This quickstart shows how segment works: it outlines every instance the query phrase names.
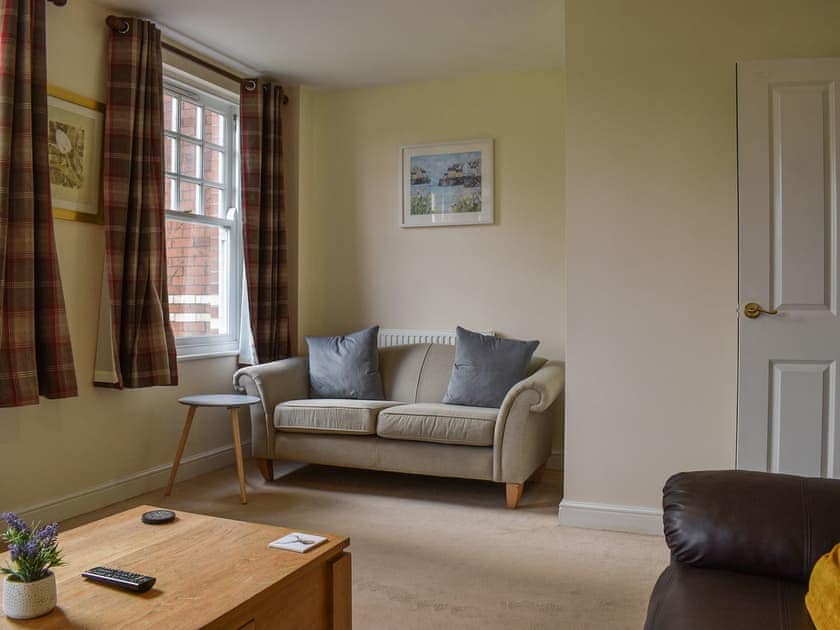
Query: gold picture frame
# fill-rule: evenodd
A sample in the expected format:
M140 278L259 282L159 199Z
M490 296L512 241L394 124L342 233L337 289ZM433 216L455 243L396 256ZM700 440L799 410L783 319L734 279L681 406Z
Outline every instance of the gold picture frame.
M48 123L50 178L54 217L60 219L103 224L102 175L105 104L54 86L48 86Z

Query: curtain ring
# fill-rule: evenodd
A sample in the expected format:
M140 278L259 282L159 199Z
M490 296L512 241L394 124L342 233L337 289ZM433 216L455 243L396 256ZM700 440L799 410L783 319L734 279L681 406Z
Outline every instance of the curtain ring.
M127 21L125 21L123 28L118 31L119 34L127 34L130 30L130 23Z
M257 83L254 79L250 79L245 81L245 89L248 91L253 91L257 88Z

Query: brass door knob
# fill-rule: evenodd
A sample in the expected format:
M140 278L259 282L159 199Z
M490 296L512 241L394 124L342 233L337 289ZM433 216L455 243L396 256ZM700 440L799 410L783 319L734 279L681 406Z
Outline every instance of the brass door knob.
M746 317L752 319L758 318L761 314L772 315L778 315L779 311L776 309L764 310L758 303L750 302L744 306L743 312Z

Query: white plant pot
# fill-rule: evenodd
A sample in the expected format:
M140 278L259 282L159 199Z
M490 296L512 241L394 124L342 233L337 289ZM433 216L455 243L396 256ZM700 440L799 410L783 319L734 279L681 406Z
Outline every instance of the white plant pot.
M47 614L57 605L57 595L55 575L50 571L47 576L35 582L23 582L10 579L10 575L5 577L3 589L3 611L8 618L17 619L28 619L38 617Z

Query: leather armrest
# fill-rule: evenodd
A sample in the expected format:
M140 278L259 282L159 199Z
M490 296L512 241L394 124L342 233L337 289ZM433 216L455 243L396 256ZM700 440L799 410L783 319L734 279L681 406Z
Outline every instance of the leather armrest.
M722 569L807 583L814 562L840 540L840 480L835 480L746 471L700 471L675 474L667 481L663 492L664 526L666 540L674 559L693 566Z

